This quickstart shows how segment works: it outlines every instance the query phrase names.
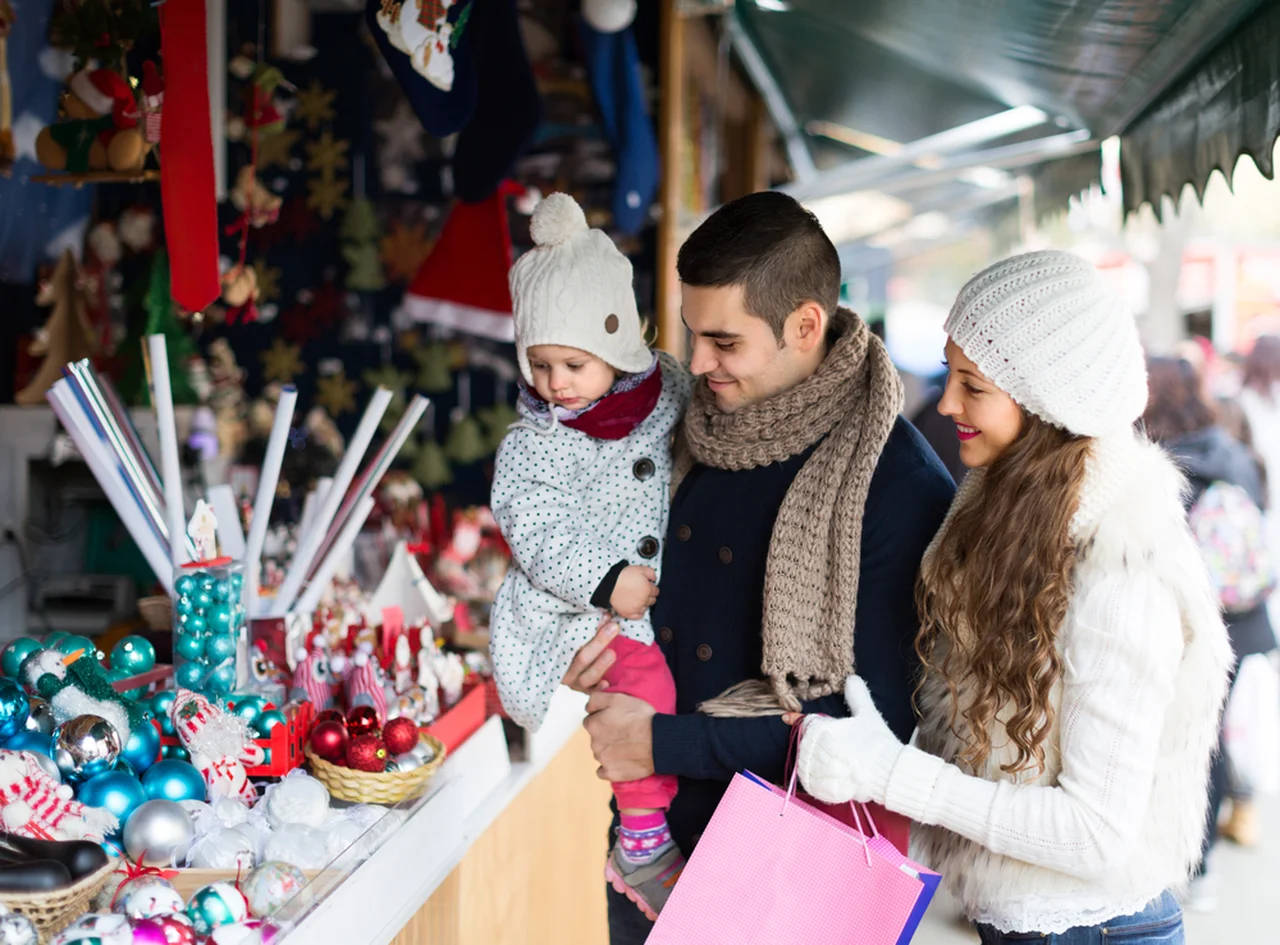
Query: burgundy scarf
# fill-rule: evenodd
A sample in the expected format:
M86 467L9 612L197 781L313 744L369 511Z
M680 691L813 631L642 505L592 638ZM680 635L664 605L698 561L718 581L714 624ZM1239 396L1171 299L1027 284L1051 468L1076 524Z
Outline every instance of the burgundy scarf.
M612 441L622 439L629 435L649 416L659 400L662 388L661 365L657 366L635 386L611 392L575 417L558 420L564 426L580 431L596 439ZM522 395L542 406L538 413L545 411L549 417L552 408L530 388L522 385Z

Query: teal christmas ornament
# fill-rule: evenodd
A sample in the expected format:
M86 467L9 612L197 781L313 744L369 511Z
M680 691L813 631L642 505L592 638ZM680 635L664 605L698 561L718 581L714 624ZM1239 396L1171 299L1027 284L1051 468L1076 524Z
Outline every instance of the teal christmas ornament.
M153 764L142 776L142 786L147 796L152 799L163 799L173 801L202 801L206 800L207 788L200 771L187 761L169 757Z
M187 660L196 660L203 656L206 648L206 639L203 634L187 631L177 635L174 644L175 651L177 655Z
M226 602L232 599L233 593L232 584L229 577L216 578L212 593L215 602Z
M150 700L150 710L156 718L168 718L176 697L176 692L173 690L163 690L154 694Z
M209 689L218 696L224 696L228 694L234 689L236 682L236 667L232 661L227 661L218 666L210 675L207 682Z
M209 668L208 664L203 659L185 663L178 667L175 674L179 687L191 690L197 690L201 688Z
M50 758L54 757L53 738L37 731L24 730L6 741L3 746L5 750L34 752Z
M161 735L155 724L145 723L134 728L120 755L138 775L142 775L160 759Z
M182 630L189 633L202 634L208 631L208 623L204 616L193 614L181 623Z
M194 592L199 586L198 582L195 576L190 574L183 574L176 579L175 584L175 591L180 595L187 596Z
M220 664L224 661L234 659L237 648L237 638L232 635L217 634L208 638L205 646L206 654L210 662L216 665Z
M191 600L194 606L195 612L202 612L207 610L214 605L214 600L211 591L201 588L191 595Z
M252 724L264 710L265 702L261 697L253 695L236 696L232 712Z
M64 655L70 655L81 650L87 655L96 659L99 652L97 645L88 637L81 635L70 635L57 642L56 649Z
M243 589L244 577L243 573L237 571L230 575L231 586L233 591L233 595L238 599L240 594Z
M193 924L198 935L207 936L220 927L245 921L248 916L248 907L244 896L231 882L215 882L196 891L188 902L186 914Z
M24 660L35 651L42 649L41 644L33 638L23 637L15 640L7 646L0 655L0 667L5 677L16 678L19 674L20 668Z
M121 831L133 812L148 799L143 786L135 774L114 770L93 776L81 784L76 793L77 800L90 807L105 808L118 818Z
M25 730L29 712L29 702L26 694L13 679L0 679L0 740L8 740Z
M165 745L162 749L162 758L168 760L190 761L190 753L182 745Z
M188 617L195 613L195 608L191 597L186 595L181 595L176 598L174 602L174 609L176 614L180 617Z
M42 645L46 648L52 648L56 649L58 643L70 635L69 631L61 630L55 630L45 635L42 639Z
M111 650L111 667L126 670L128 675L138 675L152 670L156 663L156 653L153 644L143 636L131 635L123 638Z
M273 729L280 725L286 725L287 721L283 713L277 709L269 709L263 711L251 725L251 727L258 737L269 738Z
M213 605L208 612L209 625L213 634L228 634L234 629L234 616L232 607L227 603Z

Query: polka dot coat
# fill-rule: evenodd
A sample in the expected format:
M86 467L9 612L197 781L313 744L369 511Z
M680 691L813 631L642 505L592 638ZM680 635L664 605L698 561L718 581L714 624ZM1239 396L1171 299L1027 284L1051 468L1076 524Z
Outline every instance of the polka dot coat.
M594 636L602 615L590 600L611 568L621 561L660 570L670 502L671 436L689 398L691 378L668 354L659 353L663 389L654 410L629 436L615 441L600 440L559 424L547 433L517 426L506 435L497 455L490 507L513 553L513 562L494 602L491 620L491 650L498 689L506 712L518 723L533 730L541 725L553 696L577 651ZM645 644L653 643L653 628L647 614L643 619L619 621L624 635ZM532 419L522 407L522 419Z

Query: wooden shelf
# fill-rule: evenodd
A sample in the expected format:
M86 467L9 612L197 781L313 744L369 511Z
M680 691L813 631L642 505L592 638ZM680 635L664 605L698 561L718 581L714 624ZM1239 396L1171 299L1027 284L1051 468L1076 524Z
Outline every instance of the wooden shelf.
M88 184L125 183L142 183L160 181L160 172L157 168L152 170L117 172L113 171L93 171L78 173L55 173L34 175L29 179L33 182L47 184L53 186L70 186L78 189Z

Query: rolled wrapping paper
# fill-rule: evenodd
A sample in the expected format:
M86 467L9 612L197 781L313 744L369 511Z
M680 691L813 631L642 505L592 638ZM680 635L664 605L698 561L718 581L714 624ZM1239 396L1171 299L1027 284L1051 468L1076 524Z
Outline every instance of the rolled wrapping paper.
M46 396L63 426L76 444L79 451L157 577L171 597L173 593L172 569L169 564L168 550L151 525L137 498L126 484L119 463L93 428L68 380L64 378L55 382Z
M297 532L297 541L301 542L313 528L318 511L323 505L333 485L333 479L329 477L319 477L313 490L309 492L305 498Z
M102 394L106 404L143 468L152 487L157 496L162 495L161 479L134 426L127 410L110 380L100 375L90 363L88 370ZM147 362L147 351L143 347L144 366L149 375L150 368Z
M321 551L332 523L393 395L386 388L379 388L374 394L347 448L344 456L333 478L333 484L317 515L315 524L306 536L300 541L271 609L272 615L281 617L290 611L317 556Z
M260 560L288 437L298 392L292 384L282 388L260 475L249 534L246 542L245 557L244 606L249 618L258 614L258 590L260 575Z
M295 610L302 613L308 613L315 610L321 596L331 580L343 556L351 549L357 536L375 505L375 498L367 495L360 502L354 513L348 518L338 539L329 549L319 568L312 577L306 589L298 600Z
M185 513L176 427L169 372L166 338L161 333L147 336L151 398L156 412L168 539L172 567L177 568L189 561L186 551L185 534Z
M221 554L238 561L244 561L245 545L245 536L241 525L239 511L234 491L231 486L223 484L212 486L208 489L208 501L214 512L217 522L217 532Z
M381 481L417 426L430 403L430 399L417 394L406 409L401 419L361 476L357 486L347 498L334 520L321 546L320 553L322 556L336 540L347 518L363 499L370 496Z

